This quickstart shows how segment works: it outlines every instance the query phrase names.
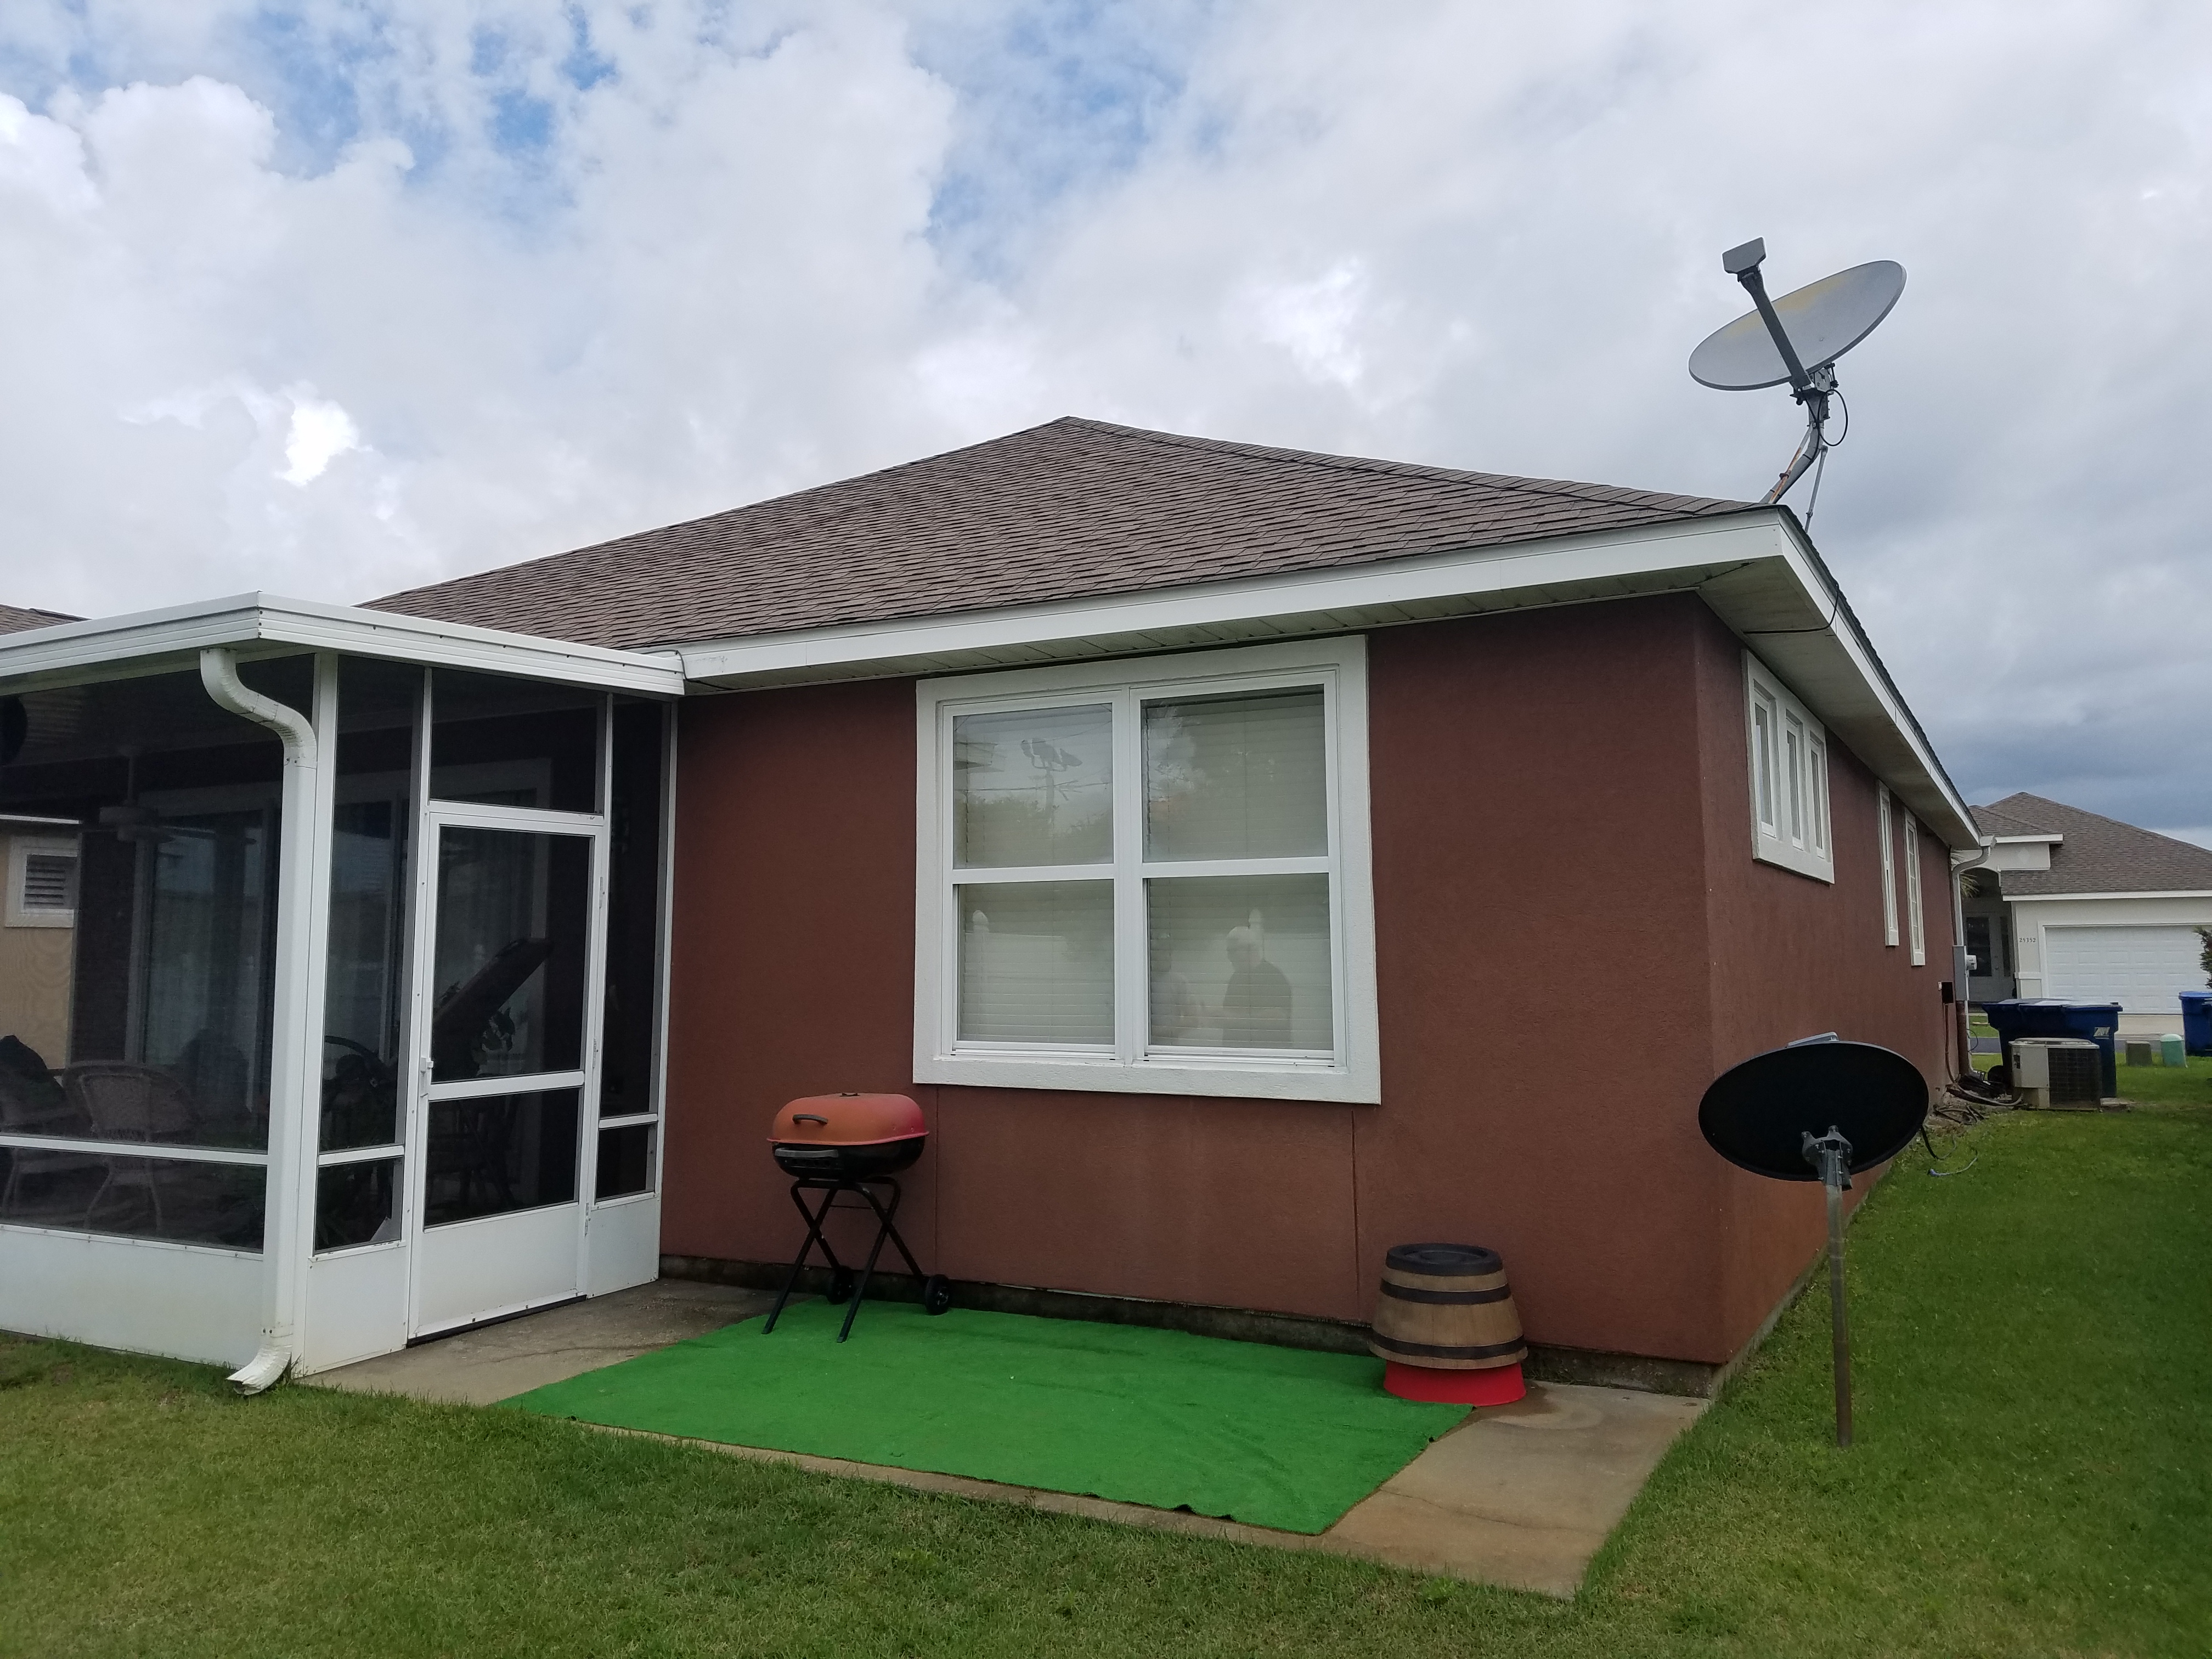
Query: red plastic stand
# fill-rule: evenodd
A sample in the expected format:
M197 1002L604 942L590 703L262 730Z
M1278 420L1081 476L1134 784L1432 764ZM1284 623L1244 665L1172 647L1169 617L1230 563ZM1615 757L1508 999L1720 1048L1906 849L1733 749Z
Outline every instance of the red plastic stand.
M1425 1367L1389 1361L1386 1362L1385 1389L1395 1395L1412 1401L1496 1407L1522 1400L1527 1392L1519 1363L1483 1369L1449 1369Z

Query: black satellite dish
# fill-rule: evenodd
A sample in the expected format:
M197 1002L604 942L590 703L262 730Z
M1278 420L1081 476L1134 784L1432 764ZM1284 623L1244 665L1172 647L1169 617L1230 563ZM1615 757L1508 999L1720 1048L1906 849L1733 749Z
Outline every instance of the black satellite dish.
M1929 1089L1918 1068L1899 1054L1875 1045L1843 1042L1831 1036L1807 1040L1754 1056L1726 1072L1708 1088L1699 1107L1699 1127L1710 1145L1727 1160L1760 1176L1789 1181L1821 1181L1826 1189L1838 1446L1849 1447L1852 1439L1849 1346L1845 1310L1842 1197L1852 1175L1878 1166L1904 1150L1923 1124L1929 1102Z

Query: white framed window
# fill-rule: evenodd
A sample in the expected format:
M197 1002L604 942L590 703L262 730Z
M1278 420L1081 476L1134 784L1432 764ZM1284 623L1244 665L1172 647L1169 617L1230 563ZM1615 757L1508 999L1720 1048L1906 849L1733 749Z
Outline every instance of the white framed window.
M1827 882L1835 880L1831 836L1827 737L1820 721L1749 652L1745 653L1752 824L1755 857Z
M1899 943L1895 844L1890 791L1886 784L1877 784L1877 792L1882 915L1885 946L1894 947Z
M1918 967L1925 965L1926 955L1918 825L1910 809L1903 811L1903 842L1906 915L1911 966Z
M1014 671L926 682L918 688L916 1081L1006 1086L1358 1102L1380 1099L1368 814L1364 641L1355 638L1262 646L1149 659Z
M9 839L4 925L20 927L70 927L75 922L79 864L79 850L74 841L15 836Z

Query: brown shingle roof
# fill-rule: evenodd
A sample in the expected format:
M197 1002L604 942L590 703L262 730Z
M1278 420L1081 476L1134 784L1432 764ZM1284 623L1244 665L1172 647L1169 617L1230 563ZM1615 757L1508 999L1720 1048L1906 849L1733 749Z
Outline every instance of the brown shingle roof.
M1187 437L1069 417L975 446L678 525L371 601L376 608L614 647L663 645L1156 589L1252 575L1309 570L1736 512L1750 504L1558 481L1535 480Z
M32 630L82 619L67 614L0 604L0 634Z
M2045 894L2212 890L2212 851L2030 793L2020 793L1972 811L1985 832L1997 835L2060 834L2065 840L2052 848L2049 871L2007 871L2000 878L2006 897Z

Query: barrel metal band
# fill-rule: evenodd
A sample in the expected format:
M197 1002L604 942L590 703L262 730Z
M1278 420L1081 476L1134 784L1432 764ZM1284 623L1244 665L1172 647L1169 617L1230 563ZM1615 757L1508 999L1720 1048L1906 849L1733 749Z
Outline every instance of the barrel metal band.
M1525 1340L1518 1337L1507 1342L1475 1346L1449 1346L1410 1342L1370 1332L1370 1340L1374 1346L1408 1357L1469 1360L1514 1355L1525 1350Z
M1494 1303L1510 1299L1510 1287L1503 1285L1486 1289L1459 1291L1431 1289L1404 1285L1385 1279L1380 1286L1382 1294L1395 1299L1420 1304L1447 1305L1467 1305Z

